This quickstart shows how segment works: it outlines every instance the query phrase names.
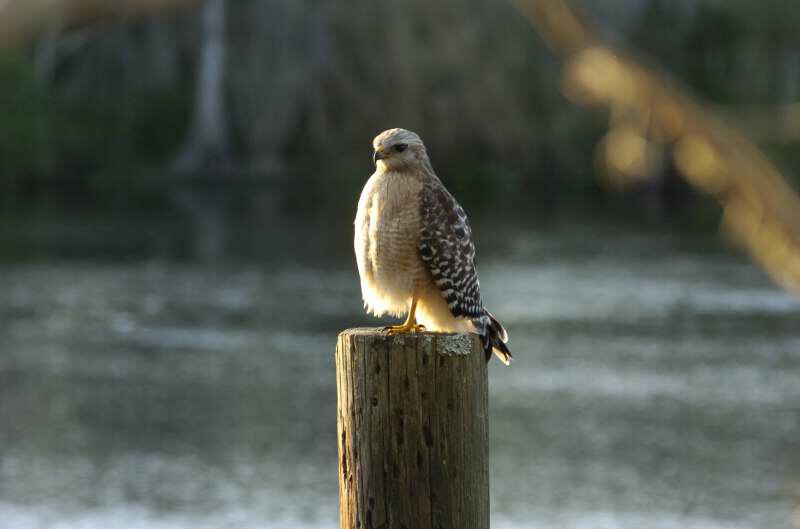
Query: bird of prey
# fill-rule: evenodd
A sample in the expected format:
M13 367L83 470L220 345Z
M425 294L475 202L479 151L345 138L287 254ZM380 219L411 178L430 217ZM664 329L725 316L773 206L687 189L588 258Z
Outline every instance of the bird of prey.
M356 217L354 244L365 308L376 316L390 314L398 317L408 314L403 325L387 327L391 335L426 330L444 332L470 332L480 335L488 362L493 351L503 363L509 366L512 356L506 345L509 337L501 324L483 307L475 260L475 248L465 212L435 174L423 143L418 135L405 129L395 128L381 133L373 140L375 171L362 189Z

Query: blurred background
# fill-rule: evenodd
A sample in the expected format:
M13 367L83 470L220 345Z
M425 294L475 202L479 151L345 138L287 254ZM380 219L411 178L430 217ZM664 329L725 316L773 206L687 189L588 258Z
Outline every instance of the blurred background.
M383 129L399 126L419 132L443 181L471 215L486 306L508 327L516 362L510 370L493 361L490 368L492 525L497 528L800 528L800 301L789 292L799 286L797 189L800 160L800 4L787 0L613 0L572 3L586 17L578 24L562 1L453 0L388 2L293 0L0 0L0 528L334 528L338 522L333 349L342 328L385 323L364 316L352 250L352 221L361 188L372 171L371 139Z

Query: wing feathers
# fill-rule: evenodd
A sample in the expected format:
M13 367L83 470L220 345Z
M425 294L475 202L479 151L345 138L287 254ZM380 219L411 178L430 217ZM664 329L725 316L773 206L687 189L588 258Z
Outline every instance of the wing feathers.
M506 365L510 364L512 356L506 345L508 335L502 325L483 307L477 271L475 264L475 249L469 224L465 212L436 177L428 179L423 187L420 204L422 223L419 244L419 252L454 317L470 319L480 336L488 360L493 353Z
M480 293L479 281L474 261L475 251L467 218L463 209L437 179L431 178L423 187L421 200L422 228L420 234L419 250L422 260L426 263L435 283L439 288L453 315L459 317L477 318L484 314Z

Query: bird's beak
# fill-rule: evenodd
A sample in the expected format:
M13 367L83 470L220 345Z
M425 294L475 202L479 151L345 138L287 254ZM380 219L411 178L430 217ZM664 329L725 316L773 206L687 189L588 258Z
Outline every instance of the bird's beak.
M385 151L381 149L379 149L374 151L373 160L376 165L378 161L381 160L385 159L387 157Z

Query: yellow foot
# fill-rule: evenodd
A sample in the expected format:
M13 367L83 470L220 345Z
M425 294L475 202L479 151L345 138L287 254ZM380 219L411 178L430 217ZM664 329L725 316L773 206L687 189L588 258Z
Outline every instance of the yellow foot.
M394 336L399 334L421 332L426 331L425 326L413 323L413 324L406 323L406 324L395 326L388 326L384 328L389 336Z

